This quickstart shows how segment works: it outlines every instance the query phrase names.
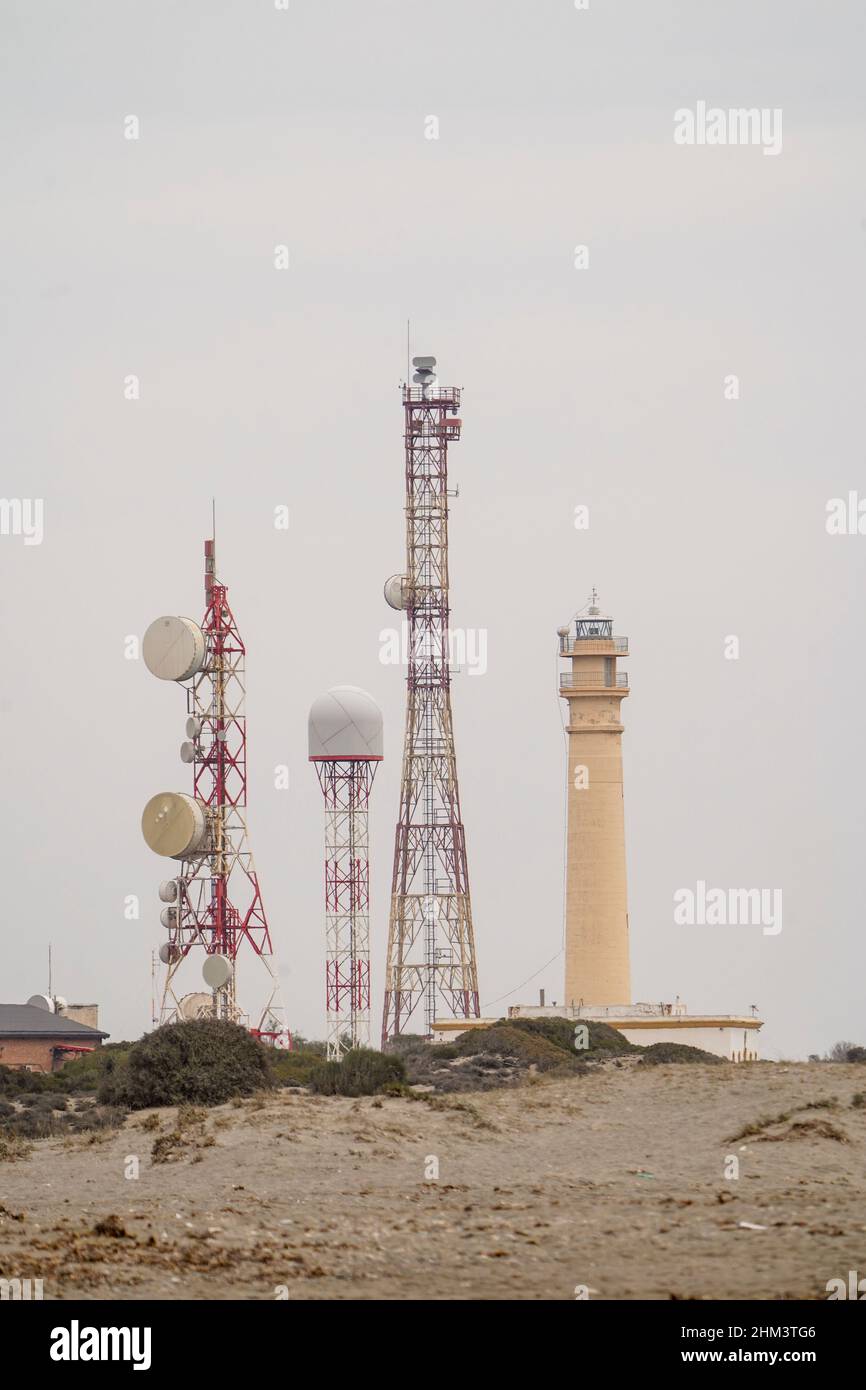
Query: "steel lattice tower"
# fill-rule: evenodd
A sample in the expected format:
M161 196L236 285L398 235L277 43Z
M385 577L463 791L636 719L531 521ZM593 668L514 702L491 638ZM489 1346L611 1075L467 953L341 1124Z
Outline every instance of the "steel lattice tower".
M198 995L185 996L196 1013L252 1024L252 1031L267 1041L280 1042L286 1038L270 935L246 824L247 782L247 737L245 707L245 648L229 604L227 588L215 576L215 541L205 541L205 614L200 627L185 619L158 619L145 635L145 660L155 675L185 683L188 716L181 760L192 765L192 797L164 793L148 802L142 823L145 839L153 849L180 861L178 875L162 884L159 896L170 905L161 914L169 935L159 954L167 969L160 1006L160 1024L190 1016L175 980L189 954L199 947L204 955L203 973L212 995L210 1004L197 1006ZM242 1010L237 999L236 961L245 941L266 970L264 1005L251 1012ZM186 839L182 823L185 808L204 827ZM188 633L192 648L188 671L181 648Z
M407 566L405 575L387 581L386 597L393 607L405 610L408 626L407 704L399 815L396 829L382 1031L383 1042L411 1029L407 1026L422 1006L424 1032L429 1035L436 1017L478 1018L479 998L464 826L461 815L450 694L447 444L460 439L460 389L440 387L434 374L435 358L414 358L416 386L403 386L406 499Z
M332 689L314 703L309 717L309 756L316 769L325 800L326 819L324 876L326 927L326 982L327 1058L338 1061L349 1048L370 1047L369 853L368 806L376 768L382 757L382 716L374 700L356 687L345 686Z

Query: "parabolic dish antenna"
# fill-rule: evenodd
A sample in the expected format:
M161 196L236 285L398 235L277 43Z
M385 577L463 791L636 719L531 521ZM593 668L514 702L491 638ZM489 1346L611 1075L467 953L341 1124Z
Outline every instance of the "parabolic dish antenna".
M180 958L180 949L176 944L167 942L161 945L158 952L160 961L165 965L171 964Z
M52 1000L49 996L42 994L36 994L27 999L27 1006L41 1009L48 1012L54 1013L54 1004Z
M190 619L182 617L163 616L151 623L144 635L142 646L142 654L148 670L161 680L184 681L198 672L203 665L206 653L206 645L204 635L198 625Z
M208 834L208 821L205 804L181 793L163 792L151 798L144 809L141 824L143 836L149 848L154 852L163 856L180 859L202 852L206 845Z
M202 968L202 974L205 982L212 990L218 990L227 984L233 975L233 967L231 962L225 955L215 954L207 957Z
M210 994L201 992L186 994L179 1002L178 1011L182 1019L189 1020L213 1016L213 1000Z
M388 604L394 609L399 611L406 608L406 577L402 575L394 575L387 580L384 587L384 596Z

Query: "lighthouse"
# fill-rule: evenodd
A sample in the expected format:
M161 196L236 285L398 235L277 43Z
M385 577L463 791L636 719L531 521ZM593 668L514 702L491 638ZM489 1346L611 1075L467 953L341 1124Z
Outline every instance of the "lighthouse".
M741 1012L690 1014L678 994L672 1002L639 1002L632 999L629 962L630 950L625 844L622 748L622 702L630 692L628 675L618 664L629 652L628 638L613 634L613 620L603 613L594 589L589 602L566 627L558 629L558 692L567 706L567 829L565 891L565 991L562 1003L546 1004L542 988L538 1004L510 1004L508 1018L557 1018L604 1023L641 1048L657 1044L684 1044L736 1062L750 1062L757 1058L757 1035L762 1025L756 1004ZM589 1045L587 1029L575 1029L575 1048Z
M587 609L559 632L559 653L566 663L559 673L559 694L567 704L567 838L565 962L565 1004L578 1007L631 1004L622 760L622 701L629 693L628 674L619 668L619 659L628 654L628 638L613 635L613 620L600 609L595 589Z

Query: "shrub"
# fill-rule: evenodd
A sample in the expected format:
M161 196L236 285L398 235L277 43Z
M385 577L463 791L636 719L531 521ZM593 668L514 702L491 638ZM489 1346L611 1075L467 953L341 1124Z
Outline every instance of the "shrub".
M0 1095L12 1097L19 1097L24 1094L40 1094L46 1091L58 1089L56 1077L53 1075L0 1066Z
M68 1095L95 1091L105 1071L125 1060L131 1044L125 1042L117 1044L106 1044L83 1056L69 1060L55 1073L30 1072L24 1069L11 1068L0 1065L0 1096L15 1097L46 1095Z
M326 1042L307 1038L302 1033L292 1031L291 1035L292 1041L291 1053L306 1053L324 1060L327 1049Z
M643 1049L642 1064L678 1063L724 1063L728 1059L689 1045L667 1042L650 1045Z
M353 1049L345 1054L341 1061L331 1061L318 1064L310 1079L311 1089L318 1094L356 1096L377 1094L390 1085L403 1082L405 1069L401 1056L392 1053L386 1054L370 1049Z
M12 1162L28 1158L31 1152L31 1147L23 1140L16 1136L5 1137L0 1133L0 1161L7 1161Z
M75 1058L65 1063L60 1072L55 1074L55 1078L65 1092L96 1092L106 1069L120 1065L125 1061L133 1044L126 1042L115 1044L106 1044L81 1057Z
M607 1024L584 1019L571 1020L563 1017L544 1018L515 1018L507 1020L507 1026L540 1036L571 1055L577 1054L583 1059L599 1054L625 1054L640 1050L628 1041L618 1030ZM577 1026L586 1026L589 1046L579 1050L575 1049L575 1030Z
M866 1047L847 1041L840 1041L833 1045L825 1059L830 1062L859 1063L866 1061Z
M304 1086L308 1085L314 1072L322 1065L322 1057L316 1052L295 1048L291 1051L275 1051L271 1058L271 1070L276 1084L282 1086Z
M431 1045L428 1038L419 1034L400 1034L387 1040L386 1047L387 1053L395 1052L401 1055L425 1049Z
M273 1085L268 1050L242 1026L221 1020L200 1019L166 1025L145 1036L130 1049L127 1060L119 1065L106 1065L98 1093L99 1101L135 1109L189 1103L207 1105L218 1105L235 1096L246 1095Z
M476 1057L492 1055L515 1059L527 1066L534 1065L542 1072L557 1068L571 1070L577 1066L578 1060L574 1052L568 1053L559 1045L550 1041L540 1031L513 1027L511 1022L503 1022L488 1027L467 1029L457 1040L455 1045L459 1054L464 1057Z

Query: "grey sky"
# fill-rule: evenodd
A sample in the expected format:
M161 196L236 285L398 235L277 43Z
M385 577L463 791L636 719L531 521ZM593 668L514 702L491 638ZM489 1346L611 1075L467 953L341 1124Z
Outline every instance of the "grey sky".
M4 496L45 498L45 543L0 536L5 894L0 998L15 1002L44 987L50 939L61 993L98 1002L114 1037L137 1035L150 1020L150 951L161 942L156 887L165 870L140 839L140 809L156 790L189 788L179 757L184 697L123 658L123 639L166 611L201 617L201 546L217 496L219 566L248 647L251 779L250 826L292 1024L323 1035L322 795L305 755L307 707L330 684L361 684L383 705L386 745L372 800L374 1000L380 1005L403 712L402 672L379 664L379 632L392 624L381 583L403 565L401 379L409 314L417 350L438 355L442 381L465 387L463 441L451 451L453 624L488 630L489 671L455 678L454 709L484 1005L515 989L559 950L562 929L563 743L555 680L555 631L596 586L632 647L624 751L634 995L716 1012L760 1005L766 1054L801 1056L849 1036L864 1043L862 898L864 725L859 717L865 537L826 535L826 500L863 488L864 18L860 4L765 0L571 4L309 0L168 4L105 0L56 6L2 2ZM697 103L783 108L783 153L770 159L755 147L676 147L672 113ZM782 888L785 929L675 927L672 893L701 879L715 886ZM562 991L562 958L494 1008ZM124 921L123 898L140 895L142 920ZM273 767L290 764L291 789L274 791ZM289 533L273 530L273 507L291 507ZM141 400L124 401L123 378L140 376ZM726 374L740 376L741 399L723 399ZM740 636L740 660L723 659L725 635ZM577 504L590 505L590 530L573 529ZM290 270L272 268L278 243L290 246ZM590 246L590 268L574 270L575 244ZM138 142L122 138L127 114L142 122ZM440 119L440 139L424 139L429 114Z

